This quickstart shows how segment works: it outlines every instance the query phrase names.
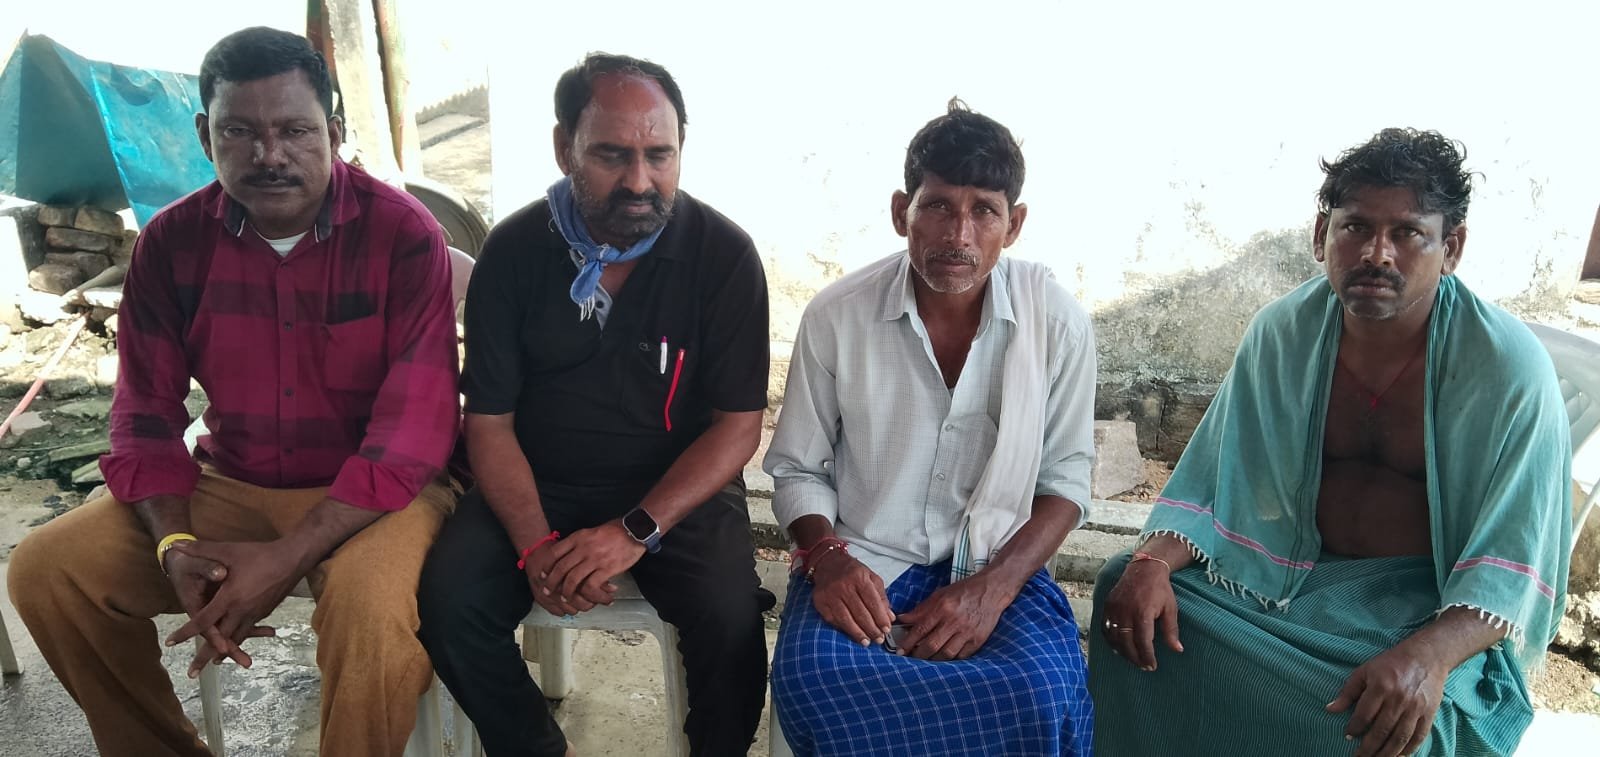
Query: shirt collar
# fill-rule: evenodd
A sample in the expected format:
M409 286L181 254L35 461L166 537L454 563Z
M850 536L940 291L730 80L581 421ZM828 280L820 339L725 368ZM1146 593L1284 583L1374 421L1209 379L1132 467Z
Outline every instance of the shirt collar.
M915 296L911 276L915 275L910 265L908 252L902 252L895 275L886 291L880 314L882 320L893 321L909 313L916 312ZM1002 257L991 272L986 283L988 287L980 330L995 317L1015 324L1016 320L1010 299L1007 278L1009 259Z
M354 199L350 178L351 169L342 160L335 158L332 163L328 188L313 228L317 243L326 240L331 234L333 226L347 222L359 215L359 203ZM217 199L209 209L211 216L221 218L227 231L236 237L242 234L247 219L244 206L224 191L219 191Z

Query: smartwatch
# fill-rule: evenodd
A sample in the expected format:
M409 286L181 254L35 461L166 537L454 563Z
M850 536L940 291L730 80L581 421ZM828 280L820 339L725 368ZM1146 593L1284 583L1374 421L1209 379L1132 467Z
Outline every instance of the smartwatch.
M622 523L624 528L633 539L645 546L647 553L653 554L659 551L662 534L656 521L649 513L640 507L635 507L622 517Z

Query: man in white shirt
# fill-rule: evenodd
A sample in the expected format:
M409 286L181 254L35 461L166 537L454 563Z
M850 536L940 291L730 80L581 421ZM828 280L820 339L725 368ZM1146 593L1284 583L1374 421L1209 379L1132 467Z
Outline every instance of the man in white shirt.
M774 511L799 546L770 677L783 734L797 754L1089 754L1093 719L1078 632L1067 601L1044 567L1069 531L1081 523L1089 496L1095 357L1090 318L1042 265L1000 258L1020 233L1028 209L1018 201L1025 172L1020 146L1004 126L952 100L947 113L925 125L908 146L904 188L891 198L892 221L909 249L856 271L822 291L806 309L795 343L783 412L764 466L776 481Z

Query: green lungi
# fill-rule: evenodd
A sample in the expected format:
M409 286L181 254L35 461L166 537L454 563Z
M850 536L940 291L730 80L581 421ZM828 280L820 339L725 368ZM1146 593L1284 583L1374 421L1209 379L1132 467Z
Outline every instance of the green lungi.
M1111 560L1098 576L1090 638L1090 690L1097 711L1095 749L1099 757L1207 757L1315 757L1353 754L1359 742L1343 738L1350 712L1334 714L1325 710L1355 668L1392 647L1430 621L1440 605L1433 559L1425 557L1351 559L1322 554L1288 607L1270 610L1249 593L1235 594L1208 581L1204 567L1195 564L1173 575L1184 653L1175 653L1156 638L1157 671L1145 673L1114 653L1102 637L1104 601L1129 562L1127 553ZM1511 755L1534 715L1519 666L1508 651L1497 645L1467 660L1450 674L1429 738L1415 754L1435 756Z

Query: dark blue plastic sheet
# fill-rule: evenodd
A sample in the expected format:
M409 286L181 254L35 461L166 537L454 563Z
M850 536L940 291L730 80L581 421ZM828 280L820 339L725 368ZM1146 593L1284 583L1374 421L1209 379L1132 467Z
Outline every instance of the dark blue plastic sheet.
M131 206L141 228L159 208L213 180L214 174L199 145L194 128L194 114L201 111L197 76L136 68L85 59L43 35L24 35L0 77L0 191L42 203L95 206L114 211Z

